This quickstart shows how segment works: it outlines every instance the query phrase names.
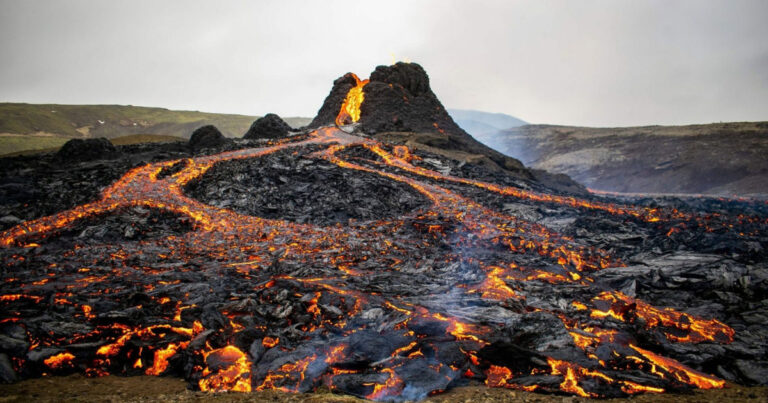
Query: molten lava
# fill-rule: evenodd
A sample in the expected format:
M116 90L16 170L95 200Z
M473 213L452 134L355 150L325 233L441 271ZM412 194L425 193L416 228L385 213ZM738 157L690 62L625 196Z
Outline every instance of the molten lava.
M596 309L592 311L591 317L598 318L612 317L621 321L631 320L635 317L643 319L648 329L660 326L675 328L687 334L683 336L672 333L666 333L666 337L672 341L696 343L706 341L728 343L733 342L734 330L728 326L714 319L703 319L684 313L679 312L669 308L661 309L656 308L642 301L630 298L618 292L604 292L593 299L593 303L606 302L610 304L607 310Z
M216 365L214 370L207 368L203 371L203 378L199 382L200 389L204 391L225 391L229 390L239 392L251 392L251 382L250 371L251 365L250 361L244 353L234 346L228 345L228 346L205 353L205 361L208 366Z
M652 364L658 366L671 375L677 380L683 383L694 385L699 388L704 389L721 388L725 386L725 381L716 378L716 377L696 371L676 361L656 354L652 352L633 345L629 346L647 359Z
M52 369L58 369L63 367L71 365L72 361L75 357L73 354L66 352L60 353L52 356L44 360L45 365Z
M357 122L360 118L360 108L364 100L364 95L363 88L369 81L368 79L364 80L360 80L358 76L354 74L352 75L356 83L356 85L349 90L338 114L335 120L336 125L341 126Z

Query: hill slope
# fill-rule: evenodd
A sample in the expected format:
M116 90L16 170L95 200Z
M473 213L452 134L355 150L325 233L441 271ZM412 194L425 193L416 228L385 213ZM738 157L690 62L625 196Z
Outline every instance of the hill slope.
M510 115L499 113L494 113L472 110L448 109L449 113L455 122L464 130L482 143L497 150L502 150L502 144L498 144L496 141L499 137L499 133L503 130L526 125L526 122Z
M620 128L596 128L541 125L529 125L505 130L492 139L498 150L521 160L524 164L539 169L566 174L588 187L605 191L656 193L697 193L721 195L768 194L768 122L742 122L681 126L655 126Z
M188 138L195 129L203 125L214 124L226 137L241 137L258 116L210 113L193 111L177 111L161 108L115 105L68 105L46 104L0 103L0 138L16 138L5 142L14 144L14 149L0 150L0 154L28 149L54 146L64 142L53 138L118 137L139 134L149 134ZM298 118L285 118L289 124L297 126L305 125L310 119ZM27 139L32 135L36 139ZM18 144L26 142L30 144Z

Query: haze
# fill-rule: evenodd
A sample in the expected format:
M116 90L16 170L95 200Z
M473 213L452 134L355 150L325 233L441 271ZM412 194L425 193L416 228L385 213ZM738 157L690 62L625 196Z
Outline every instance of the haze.
M391 63L392 56L420 63L430 75L433 89L446 107L508 113L529 122L594 126L615 126L768 120L768 1L722 1L444 1L58 1L0 0L0 102L89 104L125 104L256 115L274 112L284 116L314 116L336 78L349 70L366 77L377 65Z

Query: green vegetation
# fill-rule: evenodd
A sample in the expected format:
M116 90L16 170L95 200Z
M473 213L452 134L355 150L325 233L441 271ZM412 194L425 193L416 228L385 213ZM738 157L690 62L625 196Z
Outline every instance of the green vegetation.
M205 125L214 124L226 137L242 137L257 116L209 113L194 111L176 111L160 108L114 105L77 105L0 103L0 155L26 150L51 148L60 146L70 138L105 137L111 139L123 136L136 135L151 135L168 136L185 139L189 137L194 130ZM285 118L286 122L294 127L298 127L308 124L311 119L305 118Z
M0 155L9 154L17 154L23 151L29 151L33 153L45 150L57 149L66 142L69 138L55 137L18 136L0 136Z
M0 103L0 134L29 134L42 132L64 137L104 137L111 138L129 134L149 133L188 138L193 130L206 124L214 124L227 137L241 137L258 116L210 113L193 111L174 111L162 108L113 105L68 105L44 104ZM295 126L302 126L310 121L305 118L285 118L288 123Z

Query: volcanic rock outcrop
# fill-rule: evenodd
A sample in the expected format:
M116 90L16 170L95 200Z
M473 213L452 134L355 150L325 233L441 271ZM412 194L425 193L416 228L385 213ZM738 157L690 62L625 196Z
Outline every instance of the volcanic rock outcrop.
M370 82L363 89L366 100L361 106L361 125L364 132L369 133L378 133L390 131L436 132L458 137L469 137L466 133L454 122L430 88L429 78L424 70L420 65L413 63L399 63L393 66L379 66L370 74Z
M379 66L371 74L369 80L363 87L364 100L360 106L359 123L364 133L371 134L386 132L433 132L459 137L470 137L452 119L431 89L426 71L418 64L401 62L391 66ZM356 86L359 79L352 73L348 73L335 81L330 93L310 126L315 127L334 124L340 109L350 89Z
M244 136L245 139L273 139L287 136L292 129L290 126L277 115L272 113L268 113L254 122Z
M78 162L113 158L121 154L112 143L107 138L94 138L92 139L73 139L66 142L59 150L56 155L56 159L60 161L67 161Z
M227 141L226 137L213 125L206 125L195 130L190 137L188 144L193 150L199 150L205 148L210 148L219 146L225 144Z

